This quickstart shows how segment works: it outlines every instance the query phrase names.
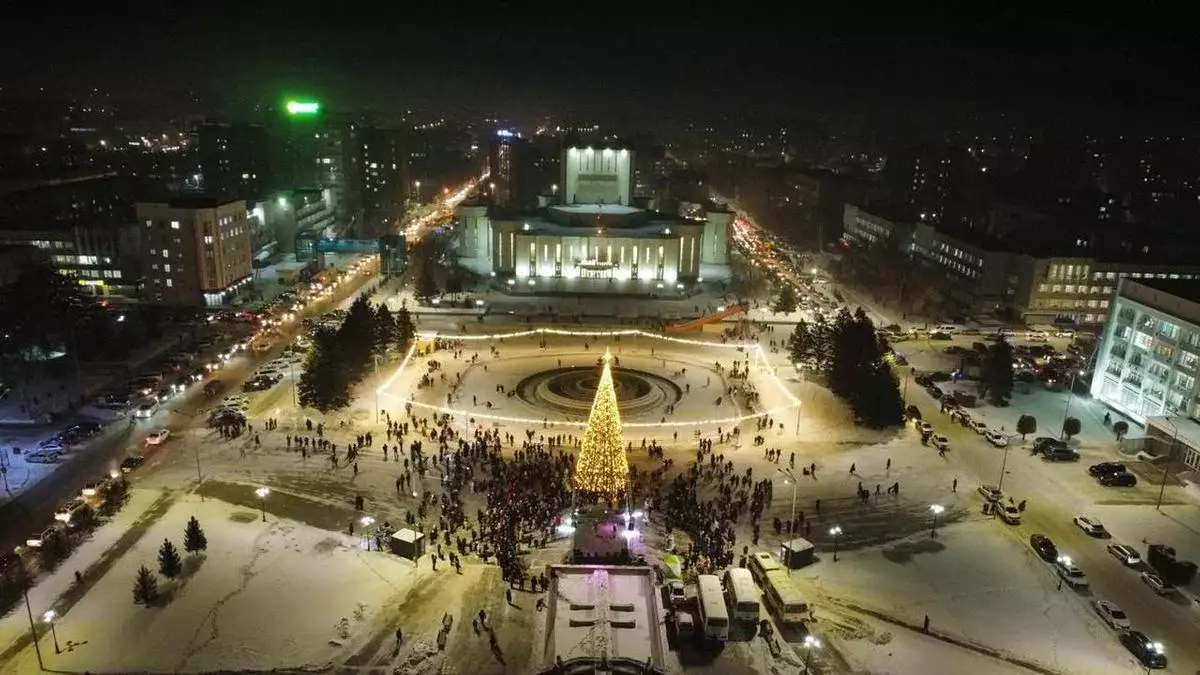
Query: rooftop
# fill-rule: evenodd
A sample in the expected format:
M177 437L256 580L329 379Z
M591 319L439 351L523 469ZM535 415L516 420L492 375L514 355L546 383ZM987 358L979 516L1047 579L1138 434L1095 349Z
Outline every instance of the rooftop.
M613 204L575 204L573 205L560 205L549 207L553 210L574 216L601 215L611 215L626 216L636 214L643 210L635 207Z
M244 200L230 196L192 195L178 196L163 200L147 201L143 203L165 204L174 209L206 209L215 208Z
M600 661L626 660L641 664L649 663L660 669L663 665L663 647L656 591L651 568L643 566L556 565L551 567L552 583L548 600L546 649L543 662L544 667L552 666L559 657L565 662L577 659Z

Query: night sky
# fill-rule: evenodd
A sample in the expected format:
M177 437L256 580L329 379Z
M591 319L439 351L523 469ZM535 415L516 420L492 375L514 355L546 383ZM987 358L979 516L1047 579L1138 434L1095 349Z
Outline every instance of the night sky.
M731 112L745 115L810 114L867 110L880 115L912 115L934 110L1032 108L1083 110L1086 114L1163 115L1194 119L1199 109L1193 73L1198 56L1184 33L1162 29L1172 24L1150 2L1138 7L1141 15L1097 19L1085 25L1015 13L985 17L940 16L819 17L796 5L789 16L762 16L763 26L720 15L682 20L665 11L571 15L571 5L548 5L555 13L525 19L523 5L492 4L484 17L474 5L427 5L419 12L405 2L383 14L366 4L346 8L363 16L306 10L305 4L268 9L229 9L198 2L194 13L168 16L163 9L117 16L100 14L109 5L97 4L70 22L27 14L9 32L27 38L5 43L3 84L9 93L39 86L75 92L97 85L124 99L155 101L178 112L219 109L233 112L276 102L283 91L316 95L338 108L442 110L528 119L547 114L577 117Z

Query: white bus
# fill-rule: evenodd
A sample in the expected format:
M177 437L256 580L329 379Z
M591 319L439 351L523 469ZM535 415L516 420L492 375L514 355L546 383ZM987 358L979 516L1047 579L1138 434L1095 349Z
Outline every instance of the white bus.
M750 555L748 565L749 569L758 583L765 587L766 583L766 574L772 571L784 569L770 552L755 552Z
M698 588L698 606L700 623L704 637L721 641L727 640L729 631L729 617L719 578L714 575L699 575L697 580Z
M768 607L775 615L777 621L784 624L807 622L810 618L810 607L785 571L781 570L766 572L766 582L764 586L764 600Z
M756 585L750 572L743 568L731 568L726 571L724 582L724 588L729 611L733 620L753 623L758 621L760 603Z

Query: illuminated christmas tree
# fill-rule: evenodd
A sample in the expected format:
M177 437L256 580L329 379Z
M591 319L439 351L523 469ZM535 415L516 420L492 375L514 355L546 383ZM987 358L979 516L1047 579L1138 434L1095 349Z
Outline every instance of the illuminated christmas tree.
M627 489L629 469L622 434L622 427L611 369L612 358L607 349L603 359L603 368L582 441L581 451L576 463L574 486L577 490L604 495L614 498Z

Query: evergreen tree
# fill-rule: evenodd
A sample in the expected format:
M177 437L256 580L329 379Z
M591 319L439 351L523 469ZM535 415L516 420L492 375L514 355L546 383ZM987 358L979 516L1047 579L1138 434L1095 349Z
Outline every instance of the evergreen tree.
M1064 422L1063 427L1063 433L1067 439L1079 434L1081 431L1081 421L1075 417L1067 417Z
M396 343L399 349L403 350L407 350L416 334L416 328L410 313L406 307L402 307L395 316L396 334Z
M385 303L381 303L375 310L374 335L374 348L377 353L383 354L396 343L396 325L395 318Z
M1120 420L1113 424L1112 430L1117 440L1121 441L1125 436L1128 433L1129 427L1128 423L1123 420Z
M158 598L159 594L157 580L153 573L150 569L143 565L138 570L133 591L134 603L150 607Z
M348 407L351 401L351 376L339 352L338 334L328 329L322 329L314 336L311 350L297 388L301 405L313 408L323 413Z
M899 381L892 369L882 359L871 366L851 403L857 418L865 425L874 428L882 428L902 425L904 420L904 405L899 389Z
M823 315L818 314L809 330L813 338L813 368L818 372L827 374L832 356L833 350L834 333L833 328L825 319Z
M1018 418L1016 431L1022 435L1022 440L1025 440L1026 435L1028 434L1037 432L1037 423L1036 418L1030 415L1022 415Z
M843 399L850 400L856 391L867 379L876 362L880 357L878 341L874 327L861 308L853 315L844 307L836 318L833 329L832 352L828 367L828 381L831 391Z
M802 319L797 324L788 342L789 358L793 363L811 365L817 361L816 355L817 349L816 338L808 323Z
M1013 369L1013 351L1011 345L1002 338L989 347L985 363L983 376L985 390L989 400L993 405L997 405L1011 396L1014 378Z
M185 541L184 539L185 551L191 553L195 553L206 550L207 546L207 541L206 536L197 520L193 515L188 522L185 531Z
M356 381L368 371L372 363L373 350L375 343L375 329L376 323L375 312L365 296L360 296L350 307L344 320L337 332L336 338L338 347L334 352L352 381Z
M169 539L165 539L160 548L158 556L160 573L168 579L174 579L182 570L182 564L180 555L177 549Z
M772 309L774 313L789 314L797 310L798 305L798 301L794 290L790 283L784 282L777 299Z
M433 275L432 266L428 261L421 263L415 287L415 297L422 303L427 303L433 298L440 294L440 290L436 281Z

